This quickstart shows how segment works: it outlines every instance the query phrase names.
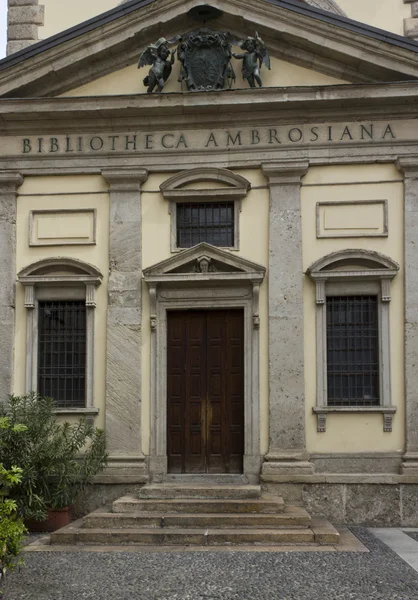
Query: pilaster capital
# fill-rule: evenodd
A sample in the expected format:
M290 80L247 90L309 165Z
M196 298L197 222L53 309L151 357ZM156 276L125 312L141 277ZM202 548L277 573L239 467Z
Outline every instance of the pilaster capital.
M307 173L309 166L309 160L285 160L278 163L267 163L262 165L263 174L269 179L269 185L301 185L301 178Z
M146 182L148 178L148 171L145 169L114 169L110 170L103 170L101 173L103 177L110 187L110 191L140 191L142 183Z
M411 155L409 156L402 156L397 158L396 165L397 169L403 174L405 178L414 178L412 179L418 178L418 155Z
M0 195L3 195L12 193L16 194L17 190L22 184L24 180L23 176L19 172L5 171L0 171Z

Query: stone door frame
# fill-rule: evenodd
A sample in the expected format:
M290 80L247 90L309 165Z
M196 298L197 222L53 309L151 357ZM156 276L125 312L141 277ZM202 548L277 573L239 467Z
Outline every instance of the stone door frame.
M167 312L172 310L207 309L243 309L244 313L244 460L243 475L251 482L259 482L261 461L260 448L259 366L259 335L258 320L254 327L254 306L256 297L258 319L258 302L259 284L215 287L202 287L201 282L191 283L185 288L150 288L151 299L154 303L156 319L152 322L151 351L151 409L150 414L151 438L149 464L150 481L164 481L167 475Z
M151 352L150 417L150 455L148 461L148 468L151 481L164 481L167 476L167 312L174 310L243 309L244 313L244 458L243 473L249 482L254 483L259 481L261 464L260 443L259 357L259 330L260 326L259 307L260 288L265 276L265 268L219 248L203 243L144 270L144 278L149 288L150 300Z

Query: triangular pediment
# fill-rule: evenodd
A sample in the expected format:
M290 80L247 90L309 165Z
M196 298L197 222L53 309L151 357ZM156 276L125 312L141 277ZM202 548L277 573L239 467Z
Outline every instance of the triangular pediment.
M211 245L207 243L201 243L144 270L144 278L149 283L176 281L195 279L214 280L222 279L260 281L264 280L265 268L228 251Z
M353 21L343 16L325 11L298 0L214 0L213 4L221 9L220 15L207 25L215 31L229 31L236 39L244 39L257 31L265 42L273 59L313 71L342 82L373 82L418 80L418 43ZM185 2L181 0L131 0L124 4L93 19L14 54L0 62L0 96L17 98L58 96L77 89L115 72L134 66L140 53L162 36L168 38L200 28L190 13L190 9L202 4L201 0ZM325 85L333 81L313 82L308 79L306 85ZM272 87L281 87L280 81L269 81ZM237 86L245 87L238 75ZM116 96L120 91L116 88L112 93Z

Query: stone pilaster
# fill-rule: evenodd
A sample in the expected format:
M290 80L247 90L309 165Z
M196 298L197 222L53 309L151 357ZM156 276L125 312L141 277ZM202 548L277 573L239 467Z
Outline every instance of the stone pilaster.
M17 173L0 171L0 254L1 258L0 271L0 401L4 401L12 391L13 383L13 370L15 326L15 293L16 271L16 205L17 189L23 182L23 177Z
M397 167L404 173L404 241L405 317L405 381L406 435L405 454L403 458L402 473L414 475L418 475L418 243L418 155L398 159Z
M313 465L308 462L305 437L304 358L303 323L303 271L302 256L301 193L301 178L306 174L309 165L307 161L284 161L277 164L267 164L263 166L263 172L269 180L270 196L269 263L269 413L269 450L263 468L263 474L309 474L313 472Z
M8 7L7 56L25 48L38 41L38 27L44 25L44 6L39 4L39 0L8 0Z
M404 19L404 35L409 38L418 39L418 1L412 0L404 0L404 4L411 4L411 18Z
M113 481L122 481L126 482L138 480L145 475L145 459L142 453L141 438L141 296L142 277L141 184L147 180L147 171L142 169L128 170L121 169L101 172L110 187L110 232L107 331L106 398L106 435L108 452L110 456L108 473Z

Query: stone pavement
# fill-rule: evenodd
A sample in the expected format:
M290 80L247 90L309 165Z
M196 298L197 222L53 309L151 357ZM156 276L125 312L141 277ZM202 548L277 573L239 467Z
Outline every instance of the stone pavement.
M418 572L418 529L404 528L400 529L396 528L378 528L369 530L395 552L416 571Z
M68 551L30 551L25 554L26 566L6 580L4 600L244 600L418 600L418 573L375 535L372 530L353 528L352 530L364 545L341 552L336 550L292 551L266 551L262 548L249 552L232 550L212 551L169 551L127 548L122 553L103 549ZM375 530L381 537L386 530ZM410 541L418 545L412 537L405 535Z

